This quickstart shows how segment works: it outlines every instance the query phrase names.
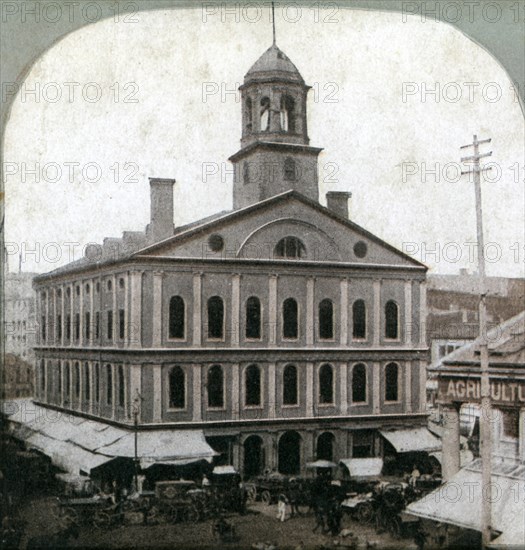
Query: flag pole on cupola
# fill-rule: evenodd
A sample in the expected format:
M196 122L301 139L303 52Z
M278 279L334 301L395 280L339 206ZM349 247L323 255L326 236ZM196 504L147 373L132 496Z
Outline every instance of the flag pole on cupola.
M276 38L275 19L275 9L274 2L271 3L272 13L272 20L273 40L273 45L276 45Z

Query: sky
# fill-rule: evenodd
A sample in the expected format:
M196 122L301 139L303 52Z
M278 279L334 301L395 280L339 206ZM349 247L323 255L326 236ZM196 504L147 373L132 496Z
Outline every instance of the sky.
M241 97L234 92L250 67L271 44L272 34L268 7L230 15L221 12L204 14L200 6L192 9L136 13L132 22L104 20L67 36L38 60L15 99L5 139L6 245L12 270L32 271L46 272L79 257L87 244L118 236L125 230L143 230L149 219L149 177L175 178L175 225L180 225L232 207L232 171L227 159L241 147ZM492 56L448 24L397 14L352 10L316 10L304 7L301 13L276 8L277 44L295 64L310 87L307 116L311 145L324 148L319 161L320 203L329 190L351 190L350 219L429 266L431 273L453 274L461 268L476 271L476 227L473 179L458 174L469 167L459 159L471 153L459 147L472 142L473 134L493 140L481 150L494 153L483 161L493 167L482 182L487 268L488 275L523 277L525 262L524 118L508 77Z

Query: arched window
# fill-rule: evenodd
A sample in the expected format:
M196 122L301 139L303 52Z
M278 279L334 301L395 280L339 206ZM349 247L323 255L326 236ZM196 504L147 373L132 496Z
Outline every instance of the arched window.
M220 365L214 365L209 369L207 379L208 407L213 408L224 408L224 381L223 370Z
M94 366L94 383L95 399L98 404L100 401L100 368L99 363L95 363Z
M398 401L398 365L395 363L390 363L386 366L385 373L385 401Z
M287 298L283 303L283 338L288 339L296 339L298 336L298 305L296 300L292 298Z
M90 377L90 372L89 365L86 361L84 364L84 382L83 386L84 392L84 397L86 401L89 401L91 396Z
M80 366L78 362L75 363L74 372L74 387L75 389L74 394L77 401L80 397L80 384L81 380L80 375Z
M112 367L109 363L106 366L106 401L107 405L112 405L113 399L113 378Z
M332 461L334 457L333 456L334 447L335 439L334 435L330 432L324 432L319 436L317 440L316 451L316 456L317 460L323 460Z
M266 96L261 98L260 103L260 131L268 131L270 128L270 99Z
M333 384L333 370L332 366L328 364L321 365L319 372L319 403L324 404L329 404L333 403L334 399Z
M306 249L304 245L301 240L296 237L289 236L280 240L275 247L274 252L274 256L280 258L290 258L292 259L304 257L306 253Z
M283 372L283 405L297 405L298 401L298 377L297 370L296 366L292 365L287 365Z
M181 339L185 337L185 304L183 299L179 296L174 296L170 299L169 310L169 338L177 338Z
M297 169L296 162L293 158L287 157L284 162L284 181L297 181Z
M333 305L332 301L328 299L325 299L320 302L319 307L319 335L320 339L332 339L334 336L333 309Z
M185 408L185 374L183 369L179 366L175 366L170 370L169 377L169 404L170 408L176 408L181 409Z
M352 307L353 321L353 338L358 339L362 339L366 338L366 306L364 300L359 299L354 302Z
M260 368L256 365L249 365L245 372L245 406L259 406L261 403L261 375Z
M246 129L250 132L251 132L253 125L253 108L252 99L248 97L246 100L245 105L245 111Z
M222 298L213 295L208 301L207 307L208 313L208 338L221 339L223 338L224 326L224 306Z
M280 121L281 129L286 132L293 133L295 132L295 117L294 113L295 103L294 99L290 96L285 94L286 95L281 96L280 113Z
M366 395L367 391L366 380L366 366L361 363L354 366L352 372L352 403L366 402Z
M385 308L385 338L390 339L398 339L398 307L395 302L390 300L386 303Z
M245 334L247 339L261 339L261 306L259 298L255 297L249 297L246 303L246 327Z
M117 371L118 391L118 403L119 407L124 407L125 403L125 382L124 369L122 365L118 365Z

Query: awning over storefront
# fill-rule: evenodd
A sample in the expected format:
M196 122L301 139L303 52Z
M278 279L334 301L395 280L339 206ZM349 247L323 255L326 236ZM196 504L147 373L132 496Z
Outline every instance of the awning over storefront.
M318 468L327 469L335 468L338 466L335 463L327 460L318 460L314 462L310 462L306 464L306 467L310 469L314 469Z
M231 465L224 465L220 466L215 466L212 473L216 475L229 475L238 474L237 470Z
M37 432L25 439L26 448L36 449L49 457L54 465L67 472L75 474L83 473L89 475L92 470L114 459L114 457L110 457L94 453L84 449L70 442L57 440Z
M403 429L389 431L385 430L379 430L380 434L389 441L398 453L422 451L430 452L441 451L441 441L436 437L425 427L417 427L419 428Z
M480 459L477 459L468 466L462 469L445 484L418 501L411 503L405 511L418 517L454 525L464 528L481 531L481 503L483 499ZM501 534L494 542L494 546L516 547L525 548L525 515L523 507L523 500L518 493L518 488L522 487L524 466L517 464L514 469L507 464L493 465L492 486L492 496L491 525L494 531ZM511 470L510 476L497 473Z
M137 432L82 418L36 405L29 400L17 400L16 405L8 418L13 436L26 442L28 447L37 449L50 457L56 466L72 474L83 472L88 474L94 469L116 458L124 458L133 459L135 455L135 435L137 439L137 453L142 467L146 468L154 464L184 465L203 460L210 462L217 453L207 444L202 430L150 430Z
M352 478L376 477L380 475L383 467L383 458L350 458L348 459L341 459L339 464L343 464L347 469Z

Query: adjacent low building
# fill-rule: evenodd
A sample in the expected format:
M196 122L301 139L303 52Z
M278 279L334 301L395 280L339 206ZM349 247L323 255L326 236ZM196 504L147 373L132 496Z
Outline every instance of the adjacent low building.
M476 459L460 470L460 412L462 408L480 404L480 366L479 339L460 348L442 360L436 370L438 385L438 399L443 409L443 476L447 483L430 495L408 507L409 512L423 518L472 531L481 531L481 503L483 499L492 498L492 511L491 524L494 539L491 546L503 548L523 548L525 544L525 517L523 505L525 481L525 310L486 333L489 349L489 374L492 406L490 414L492 433L492 497L482 483L480 458Z

